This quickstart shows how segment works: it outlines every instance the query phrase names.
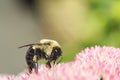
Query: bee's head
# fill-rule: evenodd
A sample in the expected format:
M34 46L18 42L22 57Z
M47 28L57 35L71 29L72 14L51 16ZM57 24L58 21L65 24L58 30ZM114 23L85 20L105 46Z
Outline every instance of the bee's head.
M46 52L45 57L45 59L49 61L56 61L57 59L57 63L61 62L62 58L62 51L60 47L56 46L54 47L53 47L50 55L49 56ZM61 56L61 57L60 58L60 56Z
M54 46L51 54L51 58L52 56L55 60L56 59L62 55L62 52L60 47L56 46L55 48Z
M46 46L47 45L43 46L46 57L47 60L51 59L56 60L60 55L61 57L62 52L61 47L58 42L53 40L44 39L39 42L42 44L49 44Z

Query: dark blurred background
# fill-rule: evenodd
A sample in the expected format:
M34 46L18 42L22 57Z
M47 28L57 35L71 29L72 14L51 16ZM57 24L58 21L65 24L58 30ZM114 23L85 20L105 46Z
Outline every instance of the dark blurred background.
M0 73L15 74L22 72L27 66L26 65L25 60L25 56L27 49L27 48L18 49L18 47L22 45L32 43L40 41L39 40L44 38L57 40L61 45L63 50L63 60L62 62L72 61L73 60L75 55L83 49L87 47L98 45L103 46L105 45L108 46L120 47L120 37L119 39L120 33L120 0L0 0L0 53Z

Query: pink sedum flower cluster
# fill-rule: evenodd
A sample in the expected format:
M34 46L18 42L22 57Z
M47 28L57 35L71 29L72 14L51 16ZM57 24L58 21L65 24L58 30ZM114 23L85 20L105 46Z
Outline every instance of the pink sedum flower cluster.
M33 70L32 74L29 74L27 70L26 70L19 74L15 76L9 75L2 75L0 76L0 80L120 80L120 50L119 48L109 47L102 47L94 46L96 47L87 48L79 53L80 54L77 54L74 61L66 63L61 63L54 66L50 69L45 67L45 65L40 65L39 68L38 74L36 74Z
M80 63L83 67L84 65L84 68L93 73L93 77L94 75L94 74L102 77L103 79L104 80L120 80L120 50L119 48L109 47L99 47L98 46L94 47L88 48L84 50L75 57L75 61L81 62ZM96 80L95 78L94 80Z

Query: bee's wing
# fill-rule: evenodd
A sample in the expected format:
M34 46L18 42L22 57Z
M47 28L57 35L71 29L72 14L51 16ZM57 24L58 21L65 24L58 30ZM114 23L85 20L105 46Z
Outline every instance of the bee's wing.
M27 46L39 45L43 45L39 43L35 43L33 44L29 44L18 47L18 48L29 47Z

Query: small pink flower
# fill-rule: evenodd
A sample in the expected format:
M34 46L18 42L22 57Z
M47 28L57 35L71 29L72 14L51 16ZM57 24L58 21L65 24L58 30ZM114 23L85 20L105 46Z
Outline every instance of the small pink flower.
M38 74L36 74L33 70L32 74L29 74L27 70L24 71L16 76L5 75L1 75L0 78L0 80L120 80L120 50L119 48L109 47L100 47L96 46L96 47L87 48L78 54L76 56L74 61L66 63L62 63L55 65L50 69L45 67L45 65L39 65Z

